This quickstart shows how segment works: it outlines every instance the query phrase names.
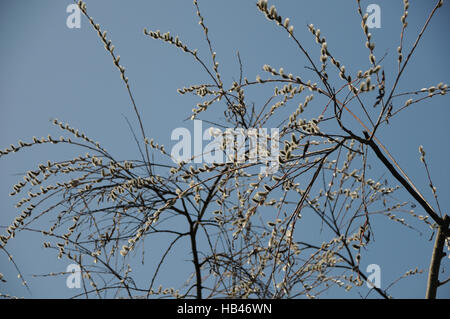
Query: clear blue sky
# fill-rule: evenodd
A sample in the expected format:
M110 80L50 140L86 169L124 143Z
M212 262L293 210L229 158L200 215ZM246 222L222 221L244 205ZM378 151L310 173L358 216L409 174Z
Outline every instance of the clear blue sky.
M98 37L83 16L80 29L67 29L66 24L68 0L8 1L0 2L0 147L4 148L21 139L28 142L34 136L61 135L49 120L58 118L87 133L120 159L136 159L139 155L123 116L136 122L127 94L119 75ZM177 94L176 89L207 80L206 76L190 57L173 47L143 35L142 29L169 31L191 47L208 54L192 1L178 0L88 1L87 10L109 35L125 67L148 134L170 149L170 134L174 128L182 126L192 128L192 123L182 121L188 117L195 99ZM239 50L247 77L253 80L265 63L306 77L312 74L303 67L308 64L286 35L274 24L266 20L256 7L256 0L200 1L200 5L210 31L227 86L240 75L235 52ZM425 172L419 160L418 146L423 145L427 153L434 183L438 189L441 206L446 213L450 204L449 126L450 110L449 100L446 96L433 98L404 112L381 131L379 137L425 195L431 200ZM356 9L356 1L315 0L299 1L273 0L282 16L289 16L302 43L318 56L319 51L305 25L311 23L320 28L334 54L354 73L368 67L367 51ZM380 222L376 242L364 259L364 264L377 263L382 268L382 285L386 285L416 266L426 271L422 275L402 281L390 290L391 295L408 298L422 298L425 292L426 276L433 242L427 241L431 234L425 226L420 227L422 234L390 222ZM0 284L0 292L27 297L67 297L77 293L65 287L65 278L47 279L31 278L31 274L65 271L68 260L57 260L55 254L42 248L42 236L20 233L8 246L31 286L31 296L21 285L13 268L0 252L0 270L9 282ZM449 83L449 50L450 3L445 3L432 22L404 76L399 91L429 87L440 82ZM8 225L19 212L14 207L14 200L8 196L12 185L21 178L20 174L48 159L56 161L79 155L74 148L42 146L0 159L0 225ZM381 6L381 29L372 29L378 58L386 53L386 70L396 67L396 52L401 24L402 0L361 1L364 9L372 2ZM405 48L410 47L435 2L421 0L410 3ZM181 245L170 258L168 266L159 278L160 282L177 282L191 267ZM358 297L355 293L347 294L332 290L323 297ZM450 275L448 257L443 264L443 279ZM449 285L438 292L440 297L450 297ZM380 165L374 165L374 175L387 173ZM158 247L147 250L149 255L159 252Z

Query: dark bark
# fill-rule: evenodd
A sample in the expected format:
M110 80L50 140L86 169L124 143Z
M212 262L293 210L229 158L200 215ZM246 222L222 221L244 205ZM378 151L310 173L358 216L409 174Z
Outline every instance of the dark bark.
M449 235L449 226L450 218L447 214L443 220L444 224L438 227L438 231L436 237L429 269L428 282L427 284L426 299L435 299L439 285L439 272L441 261L445 254L443 250L446 237Z

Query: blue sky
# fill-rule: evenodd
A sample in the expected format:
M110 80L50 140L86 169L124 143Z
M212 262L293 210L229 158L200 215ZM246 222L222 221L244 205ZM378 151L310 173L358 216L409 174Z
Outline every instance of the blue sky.
M0 65L0 147L4 148L20 140L30 140L32 136L61 135L49 119L58 118L87 133L120 159L135 158L139 156L124 117L136 124L134 114L120 76L96 34L83 16L80 29L69 29L66 25L66 7L72 2L59 0L25 1L1 1L0 8L0 38L2 42ZM88 11L109 35L127 71L131 86L145 125L147 134L170 149L170 134L175 127L192 128L192 123L185 121L197 99L177 94L176 89L205 81L207 77L189 56L173 47L145 36L142 29L167 31L179 35L180 39L206 56L207 48L191 1L181 0L121 1L117 0L87 1ZM227 86L240 75L235 51L240 52L246 76L250 79L263 74L262 65L267 64L307 77L312 75L305 67L307 63L287 36L274 24L266 20L256 7L255 0L241 0L219 1L199 1ZM380 131L378 136L427 198L432 200L424 170L419 160L418 145L425 147L434 183L437 187L441 206L445 211L449 207L450 175L449 156L450 110L448 96L428 100L405 111ZM320 28L334 54L344 63L351 74L370 67L355 1L285 1L273 1L282 16L289 16L299 39L317 58L321 52L305 26L311 23ZM415 266L426 271L422 275L402 281L390 290L391 295L408 298L421 298L425 295L426 277L433 242L428 240L432 233L422 226L422 234L389 222L380 222L377 240L363 262L380 264L382 271L382 284L387 284ZM65 278L31 278L31 274L64 271L68 263L42 248L42 240L39 235L20 233L8 246L31 286L31 295L23 288L7 258L0 254L0 270L9 281L5 284L0 283L0 292L27 297L68 297L75 293L65 286ZM399 85L399 92L450 82L448 53L450 49L448 39L450 4L446 3L432 21ZM19 212L14 208L14 200L8 196L12 185L21 178L20 174L48 159L62 160L79 154L74 148L43 146L0 158L0 225L8 225ZM401 26L402 1L361 1L364 10L371 2L381 6L381 29L371 29L376 45L376 55L382 57L386 52L385 67L389 71L396 67L396 54ZM410 48L435 1L415 1L410 4L405 47ZM175 265L168 267L159 280L175 284L183 275L183 270L172 276ZM181 246L169 260L169 264L190 266ZM450 298L450 289L448 285L439 291L438 296ZM375 175L389 174L380 165L374 164ZM443 263L443 279L450 275L448 261ZM326 297L347 297L332 290ZM221 111L205 116L209 119L221 117Z

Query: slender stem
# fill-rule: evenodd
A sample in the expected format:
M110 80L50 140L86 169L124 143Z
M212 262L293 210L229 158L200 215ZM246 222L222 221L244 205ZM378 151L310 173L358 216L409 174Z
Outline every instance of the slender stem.
M445 215L444 219L444 223L438 227L438 231L437 233L430 264L429 271L427 287L426 295L426 299L436 299L437 288L439 287L439 271L442 258L445 255L443 251L445 239L449 234L449 230L450 216Z
M192 222L190 225L190 232L191 246L193 257L193 261L195 269L196 277L196 298L198 299L202 299L202 287L201 270L201 266L199 260L197 247L196 236L196 228Z
M407 182L403 176L399 174L397 170L394 167L384 155L373 140L370 139L368 133L364 131L367 139L365 142L363 139L363 142L367 143L375 153L376 155L391 173L405 188L408 192L424 209L430 216L439 226L443 226L444 222L442 218L438 215L426 200Z
M420 41L428 26L432 18L436 11L440 7L439 5L440 1L437 2L434 8L427 19L423 27L415 41L415 42L405 61L401 67L392 87L390 94L385 103L386 106L388 106L393 96L402 75L402 74ZM384 109L380 112L380 115L370 137L373 138L378 128L381 123L382 117L386 108L382 108Z

